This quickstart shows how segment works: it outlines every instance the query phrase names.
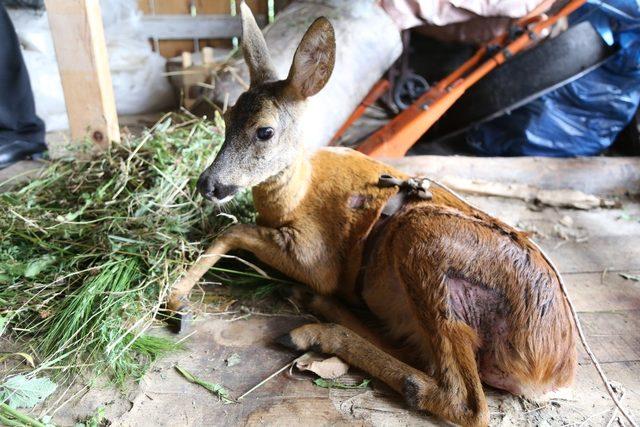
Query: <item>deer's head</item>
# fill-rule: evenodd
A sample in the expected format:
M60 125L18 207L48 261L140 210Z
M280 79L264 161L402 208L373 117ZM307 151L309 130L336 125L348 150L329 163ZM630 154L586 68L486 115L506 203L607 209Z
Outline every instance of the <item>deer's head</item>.
M252 187L280 174L298 158L303 148L299 118L305 105L305 100L319 92L328 81L334 66L335 48L335 38L332 26L326 18L318 18L308 29L296 50L288 76L285 80L279 80L267 49L265 40L248 6L243 1L240 6L243 26L242 48L250 75L250 88L238 98L237 102L225 115L225 140L214 162L202 173L198 182L198 189L205 198L221 203L228 202L241 187Z

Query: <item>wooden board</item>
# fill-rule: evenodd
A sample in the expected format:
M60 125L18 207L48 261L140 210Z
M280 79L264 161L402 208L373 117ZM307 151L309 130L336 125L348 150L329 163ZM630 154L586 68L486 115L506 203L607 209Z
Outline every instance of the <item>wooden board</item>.
M95 0L45 0L62 83L72 139L77 145L87 136L94 144L94 148L105 149L111 141L119 141L120 137L114 96L105 41L99 1Z
M174 365L181 366L201 379L226 385L232 396L237 397L298 356L272 343L274 338L307 320L297 316L283 316L267 317L255 316L249 319L230 322L226 319L209 319L195 324L196 333L187 340L185 350L162 359L137 387L126 395L119 395L108 388L92 387L56 414L55 421L62 425L71 425L79 415L93 413L96 407L103 407L113 425L173 425L190 426L213 425L266 425L270 426L295 425L367 425L437 426L446 424L425 413L410 410L399 396L379 381L373 380L369 388L361 390L329 390L312 385L312 377L294 371L292 377L286 372L273 378L237 404L224 405L213 395L203 388L187 381L175 371ZM566 397L537 405L493 389L486 388L491 415L491 425L562 425L566 424L605 425L610 416L612 405L592 365L581 358L573 391ZM605 361L603 368L616 387L627 390L623 402L632 412L640 411L640 361ZM225 359L235 352L241 361L233 367L226 366ZM356 369L350 375L363 378ZM618 331L622 324L614 324L614 330ZM598 332L588 323L589 331Z
M388 159L389 163L411 174L423 174L434 177L453 176L499 182L528 184L544 189L576 189L590 194L603 195L632 193L640 193L640 157L593 157L571 158L513 157L509 158L487 157L425 155L407 157L400 159Z
M608 312L630 310L640 310L640 282L625 279L616 272L601 273L564 273L563 278L577 311L582 312ZM640 276L640 270L628 272Z
M143 16L141 20L142 33L149 38L154 38L162 40L198 38L199 39L224 39L242 36L242 29L240 17L236 16L217 14L219 15L199 15L195 16L183 15L151 15ZM255 16L259 25L263 26L266 21L265 16Z
M624 310L626 311L600 312L585 312L578 314L589 343L598 360L602 363L623 362L640 362L640 310ZM590 359L579 344L580 362L588 363Z
M562 273L586 273L590 272L601 273L606 270L612 273L617 272L626 272L640 269L640 247L638 236L601 236L591 237L586 242L564 241L559 239L543 241L542 245Z
M181 14L186 16L190 14L190 0L138 0L138 6L144 15L179 15ZM195 50L194 39L198 36L194 35L187 40L182 39L160 40L157 45L161 55L167 58L178 56L184 51L191 52ZM219 14L231 15L230 1L226 0L196 0L192 3L195 5L195 10L198 15ZM199 48L207 46L216 47L223 47L227 48L231 46L231 42L229 38L207 38L198 40ZM267 12L267 0L247 0L247 3L255 14L265 16ZM278 2L279 7L275 10L281 10L282 2ZM235 2L239 5L239 0Z

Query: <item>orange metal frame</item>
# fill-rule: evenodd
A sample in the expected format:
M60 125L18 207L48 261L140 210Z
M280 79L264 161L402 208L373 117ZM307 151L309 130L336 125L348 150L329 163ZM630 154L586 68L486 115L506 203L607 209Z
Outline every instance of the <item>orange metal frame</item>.
M375 103L390 87L390 81L383 79L377 82L360 104L359 104L351 115L339 130L338 130L329 144L331 146L335 145L345 132L357 119L363 115L367 108Z
M466 90L495 68L501 65L510 57L528 47L540 37L542 32L586 3L586 0L571 0L554 15L547 17L540 13L545 9L539 8L517 22L517 25L524 33L510 42L506 34L497 37L481 47L472 57L447 77L433 86L409 107L365 140L357 149L366 154L376 157L402 157L435 122L463 95ZM365 109L379 98L389 86L389 81L380 80L337 133L331 142L332 146L350 125L363 114ZM501 47L500 51L482 62L493 45Z

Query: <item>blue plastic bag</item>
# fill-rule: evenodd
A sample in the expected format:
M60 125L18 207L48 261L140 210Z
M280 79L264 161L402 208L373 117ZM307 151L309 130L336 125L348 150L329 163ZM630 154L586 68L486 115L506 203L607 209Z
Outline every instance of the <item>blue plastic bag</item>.
M611 145L620 131L630 122L640 103L640 0L609 0L605 2L592 0L570 16L571 25L588 19L608 45L617 44L621 50L601 66L586 75L551 92L503 116L478 126L467 133L467 141L479 154L494 156L540 156L563 157L597 155Z

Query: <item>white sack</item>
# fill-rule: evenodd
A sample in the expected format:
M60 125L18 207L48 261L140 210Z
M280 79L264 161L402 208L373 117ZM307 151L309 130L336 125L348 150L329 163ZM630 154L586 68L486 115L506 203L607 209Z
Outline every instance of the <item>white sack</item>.
M174 102L174 94L164 74L166 60L158 54L153 52L147 40L140 32L140 16L136 0L101 0L106 42L118 114L136 114L154 111L171 106ZM46 12L9 9L9 13L17 32L34 94L37 114L45 121L47 131L63 130L69 128L61 83L58 71L54 48Z
M427 24L442 26L467 21L479 17L502 17L517 18L527 15L546 0L381 0L381 5L401 29L406 29Z
M153 52L149 42L140 30L140 13L138 9L136 0L101 0L104 27L117 109L119 114L136 114L160 110L172 106L174 102L174 93L167 79L164 75L166 60L157 53Z

